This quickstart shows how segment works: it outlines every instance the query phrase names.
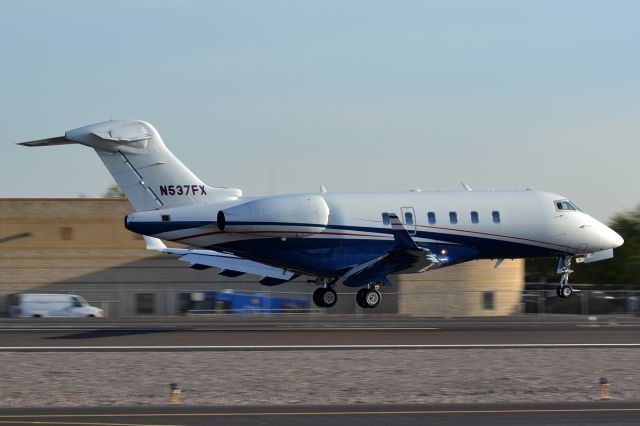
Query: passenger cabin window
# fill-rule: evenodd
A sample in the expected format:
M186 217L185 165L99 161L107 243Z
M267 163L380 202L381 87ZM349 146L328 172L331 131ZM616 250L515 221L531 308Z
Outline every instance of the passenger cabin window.
M500 213L497 211L493 211L492 214L493 223L498 224L499 224L501 219L500 218Z
M474 225L475 224L479 223L479 216L477 211L472 211L470 215L471 215L471 221Z
M433 225L436 224L436 217L435 212L428 212L427 216L429 225Z
M161 218L163 222L167 222L171 221L171 219L170 215L161 215Z
M449 212L450 223L453 224L457 224L458 220L457 219L457 213L455 212Z
M389 225L390 223L389 214L387 213L382 213L382 221L384 225Z
M581 211L575 204L568 200L558 200L560 201L555 201L555 204L558 211L577 211L575 210Z
M405 212L404 214L405 222L406 225L413 225L414 223L413 213L409 212Z

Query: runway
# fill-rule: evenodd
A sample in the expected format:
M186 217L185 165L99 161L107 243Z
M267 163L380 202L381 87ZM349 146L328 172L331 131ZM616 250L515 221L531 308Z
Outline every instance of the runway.
M168 383L180 383L184 402L191 406L226 406L274 404L288 408L311 404L372 404L366 413L331 414L351 424L389 421L367 417L375 407L390 408L388 404L485 403L567 401L589 401L598 396L598 381L605 376L611 383L611 395L621 401L636 401L640 392L637 362L640 345L640 321L636 318L532 317L442 320L401 318L265 317L246 318L148 318L117 320L0 320L0 376L5 377L2 405L7 407L74 406L157 406L168 403ZM410 413L377 414L381 419L399 415L401 423L424 422L424 415L445 419L454 418L409 407ZM300 419L301 412L268 421L283 424L291 417L305 424L315 420ZM497 420L484 411L482 417L493 425ZM127 424L121 417L106 422ZM511 418L506 423L523 423L519 421ZM620 416L627 411L606 414ZM537 413L543 420L548 413Z
M329 422L336 426L359 426L396 424L409 425L456 425L460 424L491 425L578 425L584 426L609 424L632 425L640 424L640 403L634 402L597 401L581 403L531 403L509 404L442 404L408 405L399 404L379 405L286 406L220 407L176 407L53 409L10 409L0 410L0 424L79 425L131 426L172 425L198 426L214 424L237 425L272 424L283 425L325 425Z
M135 350L156 351L294 350L432 349L570 347L640 347L640 320L636 318L589 319L584 317L556 318L509 318L444 320L401 318L280 318L261 317L257 318L188 318L120 320L82 319L76 320L29 319L25 320L1 319L0 324L0 351L130 351Z

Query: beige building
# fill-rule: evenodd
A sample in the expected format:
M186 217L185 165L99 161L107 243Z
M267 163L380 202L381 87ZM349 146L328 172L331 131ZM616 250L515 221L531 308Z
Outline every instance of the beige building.
M217 275L215 269L200 271L189 269L185 263L177 261L175 256L154 254L146 251L141 237L126 230L123 224L124 216L132 210L128 202L122 199L101 199L76 198L72 199L0 199L0 313L6 312L6 294L28 291L49 292L69 292L82 295L95 305L103 307L110 316L149 315L176 315L185 309L185 301L205 291L231 289L237 292L260 293L275 292L274 296L301 300L313 307L309 297L315 286L304 277L278 287L263 287L250 275L228 278ZM355 305L354 289L340 286L337 290L341 297L338 305L326 312L363 314L391 313L435 317L508 315L519 312L521 295L524 284L524 261L506 261L496 270L490 261L478 261L421 274L405 275L392 280L396 285L383 289L383 302L375 310L363 310ZM327 310L313 308L320 315Z

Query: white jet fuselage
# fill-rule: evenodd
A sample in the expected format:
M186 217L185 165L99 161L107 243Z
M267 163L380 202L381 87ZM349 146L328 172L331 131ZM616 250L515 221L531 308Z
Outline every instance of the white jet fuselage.
M319 275L338 275L343 271L381 255L393 245L394 239L389 222L385 223L382 213L395 213L418 245L433 252L443 266L476 259L497 258L519 258L576 255L583 255L616 247L622 244L622 238L607 226L579 210L562 196L544 191L526 190L472 191L431 192L415 191L384 193L310 193L246 199L131 214L127 219L127 227L132 231L197 247L220 250L298 272Z

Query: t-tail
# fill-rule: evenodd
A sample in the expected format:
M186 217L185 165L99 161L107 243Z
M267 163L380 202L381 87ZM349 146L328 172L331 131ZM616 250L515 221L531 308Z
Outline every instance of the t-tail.
M157 130L149 123L137 120L113 120L77 128L66 132L64 136L26 142L19 144L30 147L81 143L94 149L125 194L136 211L152 210L237 199L243 195L241 189L213 187L207 185L194 174L168 150Z

